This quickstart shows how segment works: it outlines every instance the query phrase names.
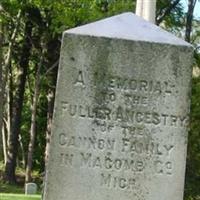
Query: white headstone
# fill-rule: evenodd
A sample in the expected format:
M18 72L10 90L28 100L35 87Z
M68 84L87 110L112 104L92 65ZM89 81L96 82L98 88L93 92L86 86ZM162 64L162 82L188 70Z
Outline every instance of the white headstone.
M26 183L25 186L25 194L28 195L32 195L37 193L37 185L34 183Z
M44 193L44 200L134 200L181 200L183 196L186 153L190 100L192 49L191 45L156 26L131 13L125 13L113 17L66 31L63 36L55 106L49 160L46 177Z

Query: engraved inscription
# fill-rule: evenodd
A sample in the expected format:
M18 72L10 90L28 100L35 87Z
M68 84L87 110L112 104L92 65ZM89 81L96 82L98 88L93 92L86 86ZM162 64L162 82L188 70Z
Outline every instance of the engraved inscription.
M73 154L69 154L61 153L60 156L60 161L61 165L68 165L73 166L73 161L74 155Z
M110 174L101 173L101 186L109 188L121 189L134 190L136 181L134 178L126 177L121 177L113 176Z
M144 142L135 140L131 140L127 138L123 138L122 141L122 152L134 152L138 154L145 154L143 153L154 155L162 155L169 156L172 151L172 150L174 147L174 146L170 144L166 144L162 145L158 143L150 142Z
M116 142L114 138L105 138L107 139L102 138L98 138L94 136L89 137L77 136L79 137L73 136L67 136L67 134L66 133L63 133L59 134L59 143L62 147L69 148L71 147L83 149L92 149L105 150L103 149L110 150L114 150L115 146L115 142Z
M160 161L156 161L155 164L155 168L157 173L161 175L165 174L168 175L172 175L173 165L171 161L164 162Z
M143 161L138 159L139 160L128 159L130 158L126 158L120 157L122 158L114 157L109 153L107 155L103 156L96 156L96 155L91 153L87 153L81 152L80 154L81 162L81 166L84 167L93 168L97 168L107 170L125 171L142 172L144 169L145 165Z
M84 82L83 72L81 70L78 72L77 79L75 81L75 85L85 86L85 80Z
M87 132L77 131L68 133L64 131L58 134L57 141L63 152L68 152L60 154L60 164L64 167L79 167L79 169L90 170L98 174L100 181L99 186L110 189L134 190L137 183L136 175L145 175L149 168L153 169L152 173L158 176L166 176L171 177L173 174L174 164L171 158L176 147L173 141L164 142L153 137L160 134L155 128L169 127L172 128L183 128L188 126L188 116L182 116L177 113L165 113L155 109L151 109L152 102L161 96L165 98L171 95L175 90L174 84L164 81L148 80L113 76L107 78L100 84L95 81L100 79L95 79L92 88L97 90L98 95L90 98L93 98L94 103L77 103L67 99L63 99L60 104L63 120L70 117L74 122L77 120L81 123L83 122L88 124ZM86 90L85 77L85 71L79 70L73 83L75 92L78 87L84 87L82 91ZM152 98L152 95L157 96L156 98ZM99 73L94 75L98 77Z
M119 106L112 110L111 108L107 107L92 107L88 105L82 106L84 105L77 105L69 103L65 101L61 102L62 111L63 115L68 115L72 117L77 117L91 119L95 119L106 120L114 122L127 122L133 124L155 125L160 126L186 127L188 126L189 121L189 117L187 116L180 116L172 114L161 113L149 111L142 112L134 109L124 108L121 106Z
M104 88L114 90L130 91L135 92L139 92L151 94L160 94L164 93L170 95L171 95L175 85L168 83L170 82L165 81L161 82L162 81L150 80L139 80L135 78L122 77L116 76L110 76L106 81L104 85ZM99 83L99 82L94 82L95 86L100 84ZM99 74L95 74L96 77L100 76ZM100 79L95 79L95 81L98 81Z

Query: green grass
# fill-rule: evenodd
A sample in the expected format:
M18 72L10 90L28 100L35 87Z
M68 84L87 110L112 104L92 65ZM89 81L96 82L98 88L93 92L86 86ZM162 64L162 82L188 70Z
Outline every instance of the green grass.
M15 194L11 194L1 193L0 196L0 200L40 200L41 198L41 196L39 195L27 195Z
M4 181L3 180L3 172L5 167L3 163L0 160L0 200L41 200L41 194L40 196L41 191L40 186L42 182L42 179L37 171L34 171L33 174L34 181L38 186L39 191L38 191L37 195L24 195L24 175L25 173L23 169L19 168L17 168L17 176L18 184L9 184Z

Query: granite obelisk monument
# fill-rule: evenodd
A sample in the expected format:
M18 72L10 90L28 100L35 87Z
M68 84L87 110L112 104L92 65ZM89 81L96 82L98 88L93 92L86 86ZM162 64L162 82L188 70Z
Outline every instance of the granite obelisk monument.
M131 13L125 13L66 31L63 35L55 105L49 161L47 169L44 193L44 200L134 200L183 200L183 193L190 104L191 70L193 49L191 45L156 26Z

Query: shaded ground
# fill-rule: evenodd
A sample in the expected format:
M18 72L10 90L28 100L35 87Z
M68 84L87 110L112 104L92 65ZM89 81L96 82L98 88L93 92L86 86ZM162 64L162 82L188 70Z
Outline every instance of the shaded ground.
M33 177L33 182L37 184L38 188L38 192L37 195L24 195L25 192L24 185L25 176L23 175L25 174L24 170L20 169L17 170L17 177L16 175L17 180L17 184L11 185L7 183L3 180L3 168L0 162L0 200L37 200L41 199L41 197L40 192L41 194L42 179L41 175L40 175L36 172L34 172Z

